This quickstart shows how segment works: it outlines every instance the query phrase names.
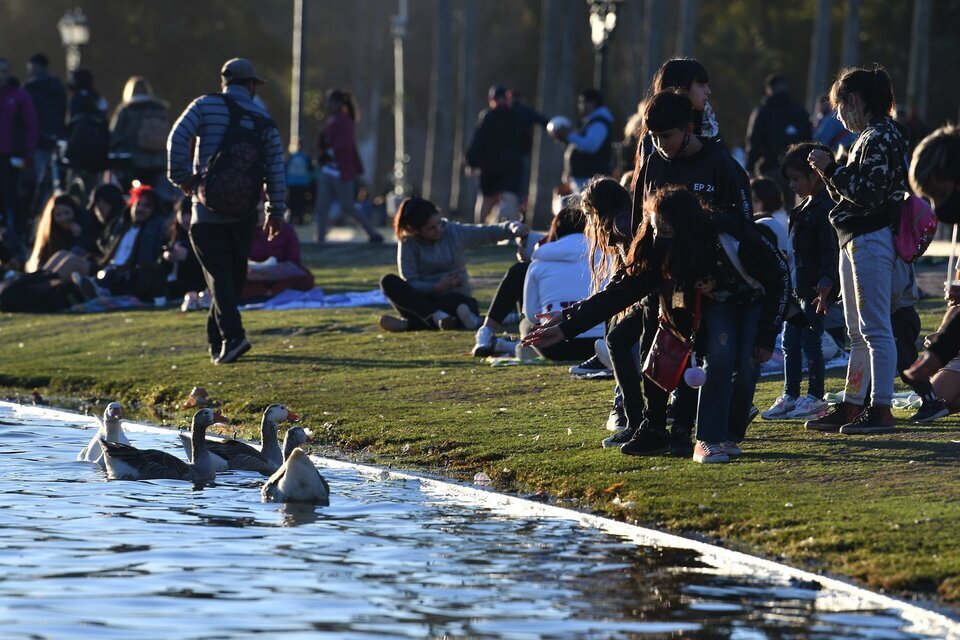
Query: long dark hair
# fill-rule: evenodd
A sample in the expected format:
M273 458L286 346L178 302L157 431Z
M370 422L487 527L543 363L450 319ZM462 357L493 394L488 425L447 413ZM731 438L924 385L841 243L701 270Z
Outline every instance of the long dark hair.
M110 208L111 218L114 218L121 213L126 205L123 192L118 185L110 183L104 183L96 187L91 194L89 198L87 207L89 212L93 215L93 210L97 202L101 200L105 201Z
M647 93L647 97L650 98L658 93L669 90L674 90L687 93L695 82L709 83L709 76L706 69L701 62L693 58L684 57L670 59L661 66L656 73ZM700 134L703 118L703 111L694 110L695 133Z
M394 226L395 234L398 240L403 240L415 235L433 216L439 213L438 207L430 201L414 195L414 197L403 199L394 218Z
M607 176L595 176L586 183L580 196L580 206L585 219L585 234L588 239L588 254L591 262L592 282L592 291L598 291L603 281L612 275L621 262L619 254L616 249L616 220L618 215L631 211L632 201L629 192L614 179ZM597 262L598 251L606 257Z
M669 185L656 190L644 200L645 217L627 255L628 270L637 273L659 267L664 278L676 280L683 288L692 287L708 276L715 262L717 247L717 237L710 221L710 212L697 196L681 185ZM653 231L650 219L655 213L673 228L673 243L665 255L658 256L653 247Z
M355 123L359 121L360 114L355 101L351 93L342 89L337 88L329 91L326 99L341 108Z
M830 100L833 108L839 108L843 101L852 93L856 93L860 95L864 103L864 111L873 116L894 116L896 108L894 89L889 75L884 67L878 64L871 68L851 68L843 69L839 74L830 91Z
M578 207L568 205L561 208L561 210L554 216L549 229L543 241L544 243L551 242L568 235L576 233L584 234L586 222L583 214Z

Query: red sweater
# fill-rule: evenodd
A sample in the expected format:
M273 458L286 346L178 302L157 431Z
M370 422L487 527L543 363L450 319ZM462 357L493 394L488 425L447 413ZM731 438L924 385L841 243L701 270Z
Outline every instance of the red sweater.
M337 113L327 119L324 129L318 142L318 148L322 156L325 151L330 150L338 165L342 181L346 182L354 179L363 174L363 167L356 144L354 121L345 113Z
M253 237L249 255L249 259L258 262L262 262L273 256L279 262L291 262L301 266L301 258L300 241L293 227L288 223L284 223L280 232L272 241L267 239L267 234L262 228L258 228Z
M39 131L38 119L32 99L25 89L8 85L0 88L0 155L21 154L25 157L31 157L38 141Z

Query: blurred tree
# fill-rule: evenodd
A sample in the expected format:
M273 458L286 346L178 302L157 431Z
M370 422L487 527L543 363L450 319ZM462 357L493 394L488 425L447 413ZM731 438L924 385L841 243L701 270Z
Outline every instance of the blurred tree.
M427 141L427 153L425 164L424 195L443 211L449 211L451 204L451 191L454 126L455 88L455 54L453 46L453 6L446 0L436 0L430 107Z

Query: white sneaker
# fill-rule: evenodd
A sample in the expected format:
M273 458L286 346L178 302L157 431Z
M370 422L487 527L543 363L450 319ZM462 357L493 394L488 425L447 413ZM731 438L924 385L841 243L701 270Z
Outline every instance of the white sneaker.
M520 341L514 340L507 338L498 337L495 341L494 352L499 355L508 355L512 356L515 355L516 348L520 343Z
M790 412L796 408L798 401L797 397L781 395L769 409L760 413L761 417L765 420L775 420L784 418Z
M476 333L476 342L471 354L476 357L487 357L495 353L496 337L495 333L491 327L484 325L479 328Z
M465 304L459 304L456 309L456 314L463 326L469 330L475 330L482 325L483 320L471 310L469 306Z
M828 403L823 400L808 394L797 401L794 409L786 414L786 418L808 420L822 417L827 411L829 407Z
M612 361L610 357L608 348L605 340L601 338L595 341L595 352L597 357L606 368L612 370L613 368Z

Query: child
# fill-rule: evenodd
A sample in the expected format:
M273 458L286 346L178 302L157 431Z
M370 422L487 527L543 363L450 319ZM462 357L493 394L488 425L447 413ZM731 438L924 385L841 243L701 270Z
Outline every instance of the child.
M788 147L781 164L781 175L802 202L789 213L789 239L794 260L794 290L810 326L802 329L785 322L782 340L784 359L784 392L768 410L761 412L761 417L766 420L789 418L806 420L821 417L828 407L824 399L824 361L821 344L823 329L821 314L825 312L828 301L835 292L839 255L837 236L827 217L833 204L819 175L806 161L812 149L822 149L829 153L829 148L817 143L800 143ZM808 394L800 397L802 368L801 351L806 355L808 364ZM778 199L779 190L774 187Z
M754 220L758 225L769 230L771 238L775 239L777 246L784 254L790 266L791 274L793 273L793 252L788 234L789 222L788 216L783 207L783 198L779 188L775 182L768 178L755 178L750 182Z

